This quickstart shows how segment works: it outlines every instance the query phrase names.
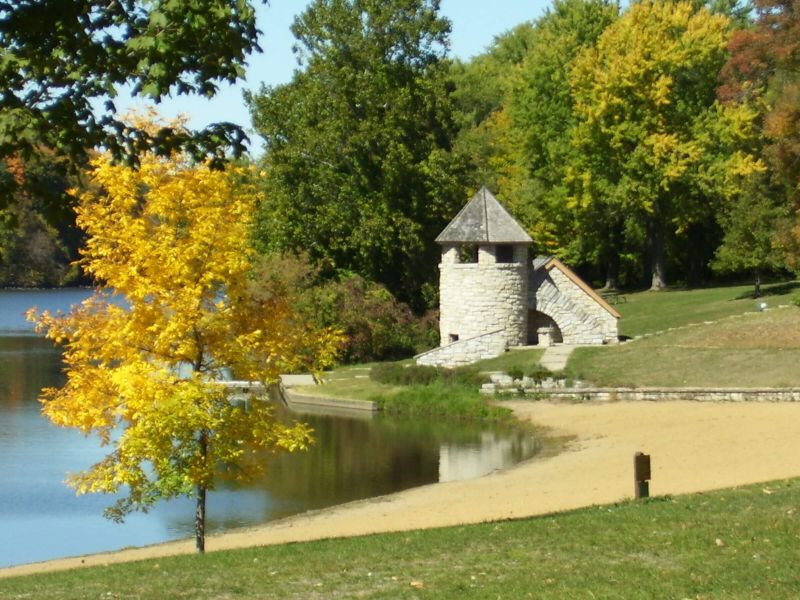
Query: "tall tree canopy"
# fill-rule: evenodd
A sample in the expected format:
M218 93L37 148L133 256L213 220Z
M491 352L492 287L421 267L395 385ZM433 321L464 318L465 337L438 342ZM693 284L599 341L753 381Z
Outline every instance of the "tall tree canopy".
M247 0L24 0L0 3L0 157L32 152L39 143L80 161L92 147L103 146L116 158L134 162L139 152L152 149L165 155L179 146L199 158L210 154L218 163L228 147L241 153L246 137L240 127L229 123L218 123L200 131L189 132L182 128L164 127L154 132L134 127L117 117L114 101L120 86L130 86L131 94L158 101L170 94L199 94L212 97L221 81L233 82L244 75L245 56L258 48L254 9Z
M764 124L764 133L767 140L765 155L774 171L787 184L794 198L800 198L800 0L756 0L756 22L754 27L737 31L731 39L729 47L731 55L721 72L722 84L719 89L719 95L725 101L743 102L761 98L767 103L767 112Z
M499 193L506 202L514 196L513 184L519 177L518 145L506 108L507 97L514 82L516 71L529 52L529 47L534 31L532 23L526 22L495 38L486 52L467 62L456 61L449 71L455 86L454 97L459 133L456 142L456 149L470 160L468 179L473 190L485 185Z
M435 237L467 196L450 146L455 133L444 60L450 23L438 14L439 0L314 0L291 27L297 41L297 53L304 67L289 84L265 89L248 97L255 127L266 140L265 168L268 192L260 217L260 241L266 249L304 249L312 258L340 270L349 270L386 285L395 295L421 309L423 286L434 279L436 261Z
M714 215L715 202L737 194L742 179L764 169L751 153L756 113L747 107L723 107L715 102L716 77L724 61L731 28L730 19L684 2L651 2L647 0L634 5L601 35L596 46L583 52L576 60L571 75L578 119L574 135L578 160L569 174L575 188L573 202L586 214L598 214L623 221L627 237L644 241L651 260L652 290L666 286L666 246L669 237L683 234L692 224Z
M88 235L83 262L84 269L107 287L66 315L39 314L39 330L64 347L67 380L63 387L43 391L44 412L54 423L97 435L112 451L101 461L68 481L80 492L128 492L106 514L119 519L131 510L145 510L156 501L182 494L197 498L197 549L204 550L205 498L225 465L225 474L243 478L260 463L248 460L249 454L264 449L274 451L299 449L310 443L310 431L303 425L277 422L268 402L251 402L248 409L232 403L216 380L222 368L231 368L234 374L247 380L273 381L283 369L321 369L332 361L339 335L332 331L316 331L301 319L280 286L271 291L250 276L255 258L247 243L256 200L253 190L241 183L239 174L194 166L181 156L168 159L145 155L138 171L112 163L107 154L92 161L93 187L79 198L78 223ZM110 300L112 293L122 297L120 302Z
M587 236L599 247L597 230L578 231L568 202L567 169L574 161L574 148L572 144L572 131L576 122L575 103L569 77L573 62L579 53L593 46L607 27L617 19L619 9L616 3L605 0L556 0L544 16L536 21L528 52L519 72L508 101L508 110L513 128L520 132L521 156L525 180L517 186L517 211L529 229L540 251L555 252L574 260L588 258L580 247Z
M784 257L789 266L796 268L800 265L800 0L756 0L756 22L754 27L736 32L728 45L732 55L721 71L722 83L718 91L721 99L725 102L743 105L763 105L764 113L761 129L763 140L763 155L771 170L772 183L782 188L785 212L795 220L793 235L784 236L785 245L794 249Z

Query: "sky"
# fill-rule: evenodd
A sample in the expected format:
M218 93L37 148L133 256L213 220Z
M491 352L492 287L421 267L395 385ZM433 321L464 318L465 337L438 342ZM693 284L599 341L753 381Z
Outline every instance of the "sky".
M212 122L227 121L243 126L251 137L251 152L259 155L262 141L251 129L250 117L242 97L243 90L257 91L262 84L275 85L289 82L297 65L291 50L294 40L289 28L295 16L304 10L310 0L271 0L267 6L259 0L252 0L257 6L258 27L263 32L259 44L264 52L249 57L245 80L234 86L224 85L213 99L183 96L164 100L156 109L165 116L174 116L181 113L190 117L189 125L194 128L203 127ZM441 0L441 13L452 22L451 45L451 56L466 60L483 52L496 36L525 21L542 16L550 0ZM117 105L122 109L139 106L136 102L120 98Z

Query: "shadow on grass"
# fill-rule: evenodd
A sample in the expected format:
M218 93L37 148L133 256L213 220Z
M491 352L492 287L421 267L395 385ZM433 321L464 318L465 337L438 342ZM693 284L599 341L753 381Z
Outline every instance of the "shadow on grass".
M752 280L735 281L710 281L702 284L690 285L681 282L670 284L664 289L655 291L645 287L629 287L621 288L614 293L629 295L640 294L646 292L651 292L656 295L664 293L693 291L731 288L749 286L751 290L755 288ZM784 295L800 289L800 281L789 281L780 283L762 283L762 296L777 295ZM733 300L752 299L752 291L745 291Z
M764 298L772 296L783 296L794 292L800 289L800 282L796 281L770 285L762 285L760 298ZM737 296L736 300L749 299L754 299L753 291L748 291Z

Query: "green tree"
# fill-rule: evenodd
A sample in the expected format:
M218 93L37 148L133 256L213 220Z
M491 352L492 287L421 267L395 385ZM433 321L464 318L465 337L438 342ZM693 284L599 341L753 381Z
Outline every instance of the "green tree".
M24 161L18 158L8 158L0 163L0 285L23 287L50 287L74 282L79 273L77 267L69 265L78 258L78 248L81 238L72 209L73 202L67 191L74 179L63 176L57 160L49 153L40 149L36 154Z
M180 147L199 158L209 155L219 164L228 148L240 154L247 138L239 126L228 123L216 123L203 130L190 132L182 128L164 127L155 131L133 127L117 116L114 101L120 86L129 86L133 95L158 101L171 94L215 95L219 82L233 82L243 76L246 55L258 49L254 9L246 0L34 0L0 3L0 158L22 153L26 157L42 144L81 162L92 148L103 145L116 158L134 162L139 152L151 149L163 154Z
M578 119L573 139L578 152L568 174L575 191L570 199L583 214L606 215L622 220L626 237L645 242L645 253L650 259L651 289L662 289L666 284L666 252L668 240L684 234L692 224L713 218L719 201L735 196L746 177L763 169L750 150L757 114L749 107L723 107L714 101L717 75L723 63L732 24L728 18L684 2L637 2L601 35L595 47L584 51L576 60L570 76Z
M574 59L585 49L593 47L600 35L618 18L618 4L607 0L556 0L546 14L535 22L527 54L512 89L508 103L511 125L519 134L521 141L521 157L526 183L520 186L516 212L529 229L539 251L558 254L571 261L596 260L609 265L607 283L615 288L617 267L612 264L621 249L614 243L620 224L610 213L586 223L579 223L574 207L569 201L567 170L575 161L575 149L570 140L576 123L575 103L569 77ZM588 216L585 212L582 217L585 222Z
M754 298L761 296L761 276L766 271L773 271L783 268L786 263L785 251L781 242L782 234L787 228L787 205L777 200L778 196L760 179L740 197L729 203L719 215L724 234L721 245L717 248L712 267L718 272L735 272L747 270L752 273L754 285Z
M459 131L456 144L457 151L470 160L470 171L468 175L469 189L476 189L484 185L496 191L507 202L514 197L513 187L519 179L518 144L506 109L507 99L515 79L517 69L528 54L533 30L532 23L526 22L495 38L489 50L467 62L456 61L449 71L455 87L453 94Z
M460 161L450 152L455 131L444 59L450 22L438 15L439 0L314 0L291 26L297 41L297 54L304 67L289 84L262 90L247 97L255 127L266 140L265 166L267 199L260 213L260 244L267 250L305 250L311 259L337 271L348 270L385 285L396 296L420 309L424 305L422 289L434 279L437 251L433 240L466 197Z

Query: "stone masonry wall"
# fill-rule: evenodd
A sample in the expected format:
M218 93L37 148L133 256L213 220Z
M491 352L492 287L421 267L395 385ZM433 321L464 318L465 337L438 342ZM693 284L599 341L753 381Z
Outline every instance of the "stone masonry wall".
M471 364L477 361L501 355L506 349L506 336L503 329L474 337L457 341L426 352L416 356L415 360L418 365L438 366L450 368Z
M502 329L508 346L525 345L527 333L527 308L528 284L526 262L494 263L494 247L480 248L478 263L462 264L449 260L449 253L445 253L440 267L440 330L442 346L450 343L456 334L459 340Z
M710 402L800 402L800 388L636 388L572 388L552 389L533 388L524 390L524 394L544 396L551 400L611 402L624 401L665 401L686 400Z
M536 310L551 317L560 328L564 344L602 344L617 341L617 319L600 305L561 271L557 267L547 270L542 268L530 274L528 305L531 310Z

